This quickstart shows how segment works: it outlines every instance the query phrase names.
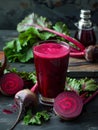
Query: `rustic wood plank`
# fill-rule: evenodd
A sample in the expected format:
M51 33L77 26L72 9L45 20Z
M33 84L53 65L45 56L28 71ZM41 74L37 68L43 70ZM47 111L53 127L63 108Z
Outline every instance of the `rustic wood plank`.
M68 72L68 76L75 77L91 77L98 78L98 63L92 63L88 62L84 59L70 58L69 61Z
M91 72L98 71L98 63L92 63L88 62L84 59L70 58L69 61L69 65L68 70L71 71L78 71L76 72L80 71L84 71L87 72L87 71Z

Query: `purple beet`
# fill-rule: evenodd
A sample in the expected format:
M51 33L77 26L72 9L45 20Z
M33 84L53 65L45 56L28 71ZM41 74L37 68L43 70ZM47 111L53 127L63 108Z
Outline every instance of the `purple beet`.
M78 51L75 49L71 48L70 56L77 58L83 58L83 57L87 60L85 61L94 62L98 62L98 45L93 45L95 46L91 45L87 47L82 51ZM72 53L72 51L73 51L73 52Z
M13 130L14 128L17 124L23 117L28 108L32 108L33 109L37 106L38 102L37 97L35 93L28 89L23 89L25 90L22 90L17 93L16 94L14 100L15 98L15 103L19 108L19 113L17 118L15 122L11 128L8 130Z
M54 102L54 106L53 108L55 113L61 118L65 120L69 120L73 119L77 117L81 114L83 106L89 102L97 95L98 95L98 90L92 93L94 94L90 95L92 96L86 97L88 94L88 92L84 92L83 94L79 96L76 92L72 91L67 91L63 92L56 97Z
M70 120L75 118L80 115L81 112L83 107L83 102L81 97L74 92L73 91L69 91L67 92L63 92L56 97L54 103L54 107L53 108L55 112L57 115L65 120Z
M94 45L92 45L88 46L85 50L85 59L88 61L97 62L98 60L98 45L92 46Z
M0 89L3 94L11 96L14 95L19 91L23 89L24 85L23 79L19 76L17 74L10 72L12 73L7 73L2 76L0 80Z

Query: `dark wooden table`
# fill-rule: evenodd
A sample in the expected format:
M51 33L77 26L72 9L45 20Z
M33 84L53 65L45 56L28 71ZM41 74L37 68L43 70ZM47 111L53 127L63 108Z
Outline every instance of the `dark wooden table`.
M98 94L91 102L85 105L81 114L79 117L72 121L64 121L60 120L60 118L53 113L52 114L50 121L40 126L32 125L34 126L27 126L23 124L23 121L22 121L16 126L15 130L21 130L19 129L26 130L47 130L54 130L52 129L61 130L98 130ZM68 76L73 77L84 77L86 76L94 78L98 81L98 64L91 64L85 63L85 62L83 59L84 64L81 64L77 65L77 62L81 63L82 61L75 59L70 59L70 64L68 70ZM9 114L4 112L5 109L10 110L14 103L14 97L9 97L5 96L0 93L0 130L9 130L9 129L14 122L17 116L18 112L19 111L13 110L13 113L9 113ZM0 47L1 51L3 47L5 43L6 42L12 40L12 38L17 36L17 32L16 31L2 30L0 32ZM10 64L10 67L16 67L18 70L23 71L21 70L29 71L33 71L34 69L34 64L32 63L28 64L18 63L17 63ZM44 106L40 106L43 107L44 109Z

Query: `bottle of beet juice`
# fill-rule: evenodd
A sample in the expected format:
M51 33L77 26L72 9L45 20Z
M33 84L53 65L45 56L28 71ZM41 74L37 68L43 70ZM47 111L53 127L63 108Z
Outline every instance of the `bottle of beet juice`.
M91 18L91 11L89 10L81 10L80 14L80 18L81 18L76 25L77 25L77 30L75 34L75 39L77 39L79 41L86 47L90 45L95 45L96 43L96 38L93 25L92 21L90 20Z

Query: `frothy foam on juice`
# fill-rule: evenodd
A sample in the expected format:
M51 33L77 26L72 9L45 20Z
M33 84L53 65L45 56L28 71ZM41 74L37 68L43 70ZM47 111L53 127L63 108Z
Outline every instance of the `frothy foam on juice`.
M59 44L52 43L48 43L46 44L47 43L41 44L40 45L35 47L34 50L38 56L39 54L40 56L46 58L44 57L50 58L54 58L63 56L67 54L68 52L68 48L65 46L58 43Z

